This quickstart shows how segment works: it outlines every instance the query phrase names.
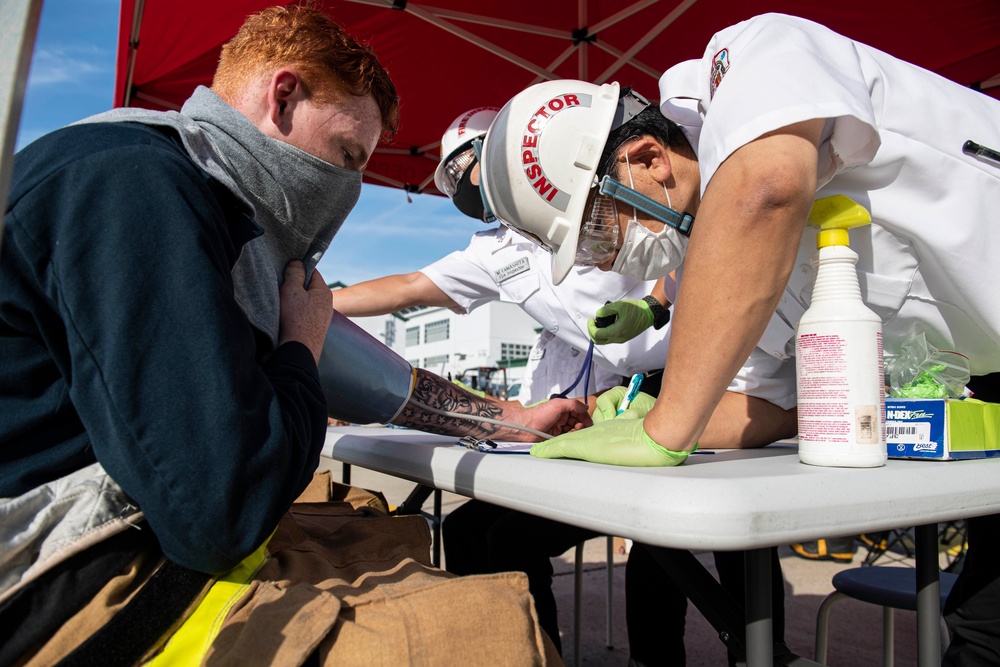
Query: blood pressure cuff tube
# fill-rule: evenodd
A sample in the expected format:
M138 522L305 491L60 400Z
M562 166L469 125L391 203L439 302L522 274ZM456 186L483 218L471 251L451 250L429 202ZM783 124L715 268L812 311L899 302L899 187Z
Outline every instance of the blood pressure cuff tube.
M327 332L318 368L321 386L327 402L329 417L360 424L387 423L396 417L409 400L413 388L415 375L410 364L340 313L335 311Z

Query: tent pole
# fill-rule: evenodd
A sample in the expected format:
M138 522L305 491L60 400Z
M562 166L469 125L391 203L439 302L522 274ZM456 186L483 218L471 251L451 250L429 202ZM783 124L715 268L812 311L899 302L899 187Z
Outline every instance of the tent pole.
M145 0L136 0L134 7L132 23L128 47L129 50L126 80L122 107L129 107L132 97L132 86L134 69L138 45L139 47L139 34L144 8Z
M444 19L487 25L493 28L501 28L524 33L563 39L568 38L565 31L492 17L439 8L427 9L434 15Z
M660 1L658 0L641 0L596 24L590 28L591 34L596 34L605 29Z
M12 172L14 148L16 141L30 67L42 6L42 0L8 0L0 4L0 97L3 101L0 111L0 186L0 198L5 210ZM3 220L0 216L0 241L2 241Z
M391 155L412 155L426 158L435 162L439 162L439 157L428 152L439 146L441 142L436 142L422 147L417 147L413 149L401 148L387 148L377 147L372 154Z
M407 4L405 11L432 24L497 56L549 80L558 78L554 73L544 70L539 66L495 44L490 43L479 36L437 17L431 12L422 7L411 4Z
M555 71L555 69L569 58L580 47L576 45L570 45L558 56L554 60L550 62L546 69L549 71ZM529 85L533 85L542 81L547 80L539 76L534 78Z
M630 66L648 75L657 81L662 73L661 71L649 66L633 57L627 62ZM605 41L599 39L591 43L594 47L602 50L617 58L621 58L624 52L610 45Z
M385 184L397 188L404 189L404 183L396 179L393 179L374 172L366 172L365 177Z
M432 15L439 18L490 26L492 28L502 28L524 33L557 38L568 39L567 31L513 21L477 14L442 8L424 8ZM394 9L393 2L389 0L346 0L351 3ZM655 2L659 0L644 0L648 2Z
M180 111L182 105L178 104L147 94L142 91L137 91L132 94L131 99L142 100L156 104L161 107L169 110Z
M588 34L578 42L578 79L585 81L588 80L588 48L590 43L586 38L590 35ZM577 6L578 10L578 16L577 25L579 29L589 31L587 19L587 0L578 0Z
M536 74L532 84L552 79L554 69L564 62L580 44L575 44L560 55L545 70L540 70L513 54L479 38L453 25L446 19L479 24L526 33L562 39L572 38L563 31L476 14L438 8L428 8L407 3L404 9L442 29L458 36ZM588 28L589 34L596 36L600 32L657 3L662 0L639 0L615 14ZM631 58L620 50L600 41L588 42L620 60L609 72L617 71L625 62L657 81L661 72L635 59L633 52ZM589 80L589 60L586 46L578 53L578 79ZM392 0L347 0L353 3L393 9ZM578 0L578 26L586 26L586 0ZM682 11L696 0L689 0ZM656 36L657 31L650 35L648 41Z
M402 10L411 14L439 28L518 66L522 67L546 80L559 78L552 72L545 70L539 66L511 52L441 18L437 13L422 6L407 2ZM386 0L349 0L356 3L380 6L391 8L392 4ZM511 27L516 24L507 21L506 27Z
M599 76L593 83L601 84L606 81L640 51L696 2L698 0L685 0L641 38Z

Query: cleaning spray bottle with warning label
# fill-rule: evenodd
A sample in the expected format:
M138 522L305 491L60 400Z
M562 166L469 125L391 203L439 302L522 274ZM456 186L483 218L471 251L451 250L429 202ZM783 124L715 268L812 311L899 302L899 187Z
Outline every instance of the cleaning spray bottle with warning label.
M858 256L849 246L849 229L869 224L871 220L866 209L842 194L815 201L808 221L820 230L817 237L818 251L813 260L817 273L811 304L798 323L796 335L796 357L799 457L802 462L813 465L848 467L877 467L885 464L887 457L884 429L884 395L882 329L881 320L862 300L856 268Z

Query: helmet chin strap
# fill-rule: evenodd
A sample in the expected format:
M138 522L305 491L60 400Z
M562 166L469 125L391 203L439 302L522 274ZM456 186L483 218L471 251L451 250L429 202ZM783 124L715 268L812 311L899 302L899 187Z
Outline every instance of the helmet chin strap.
M647 214L676 229L685 236L689 236L694 220L692 215L685 213L680 213L650 198L623 184L616 181L609 176L604 176L599 183L599 194L611 197L616 200L642 211Z
M478 188L479 193L483 203L484 211L483 221L487 224L491 224L497 220L487 200L485 189L483 188L482 177L480 177L480 182ZM474 139L472 144L477 162L481 163L482 141L482 137ZM473 165L468 168L471 170Z

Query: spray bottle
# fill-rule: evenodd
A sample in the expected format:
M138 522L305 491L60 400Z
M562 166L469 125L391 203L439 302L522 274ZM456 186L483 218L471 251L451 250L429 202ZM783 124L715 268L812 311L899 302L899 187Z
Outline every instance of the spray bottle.
M798 405L799 457L802 462L813 465L849 467L877 467L885 464L887 457L884 428L884 395L882 329L880 318L865 305L861 296L856 266L859 257L849 246L849 229L871 223L870 215L862 206L841 194L815 201L808 221L820 230L817 237L817 253L813 260L817 273L811 304L799 321L796 334L796 366Z

